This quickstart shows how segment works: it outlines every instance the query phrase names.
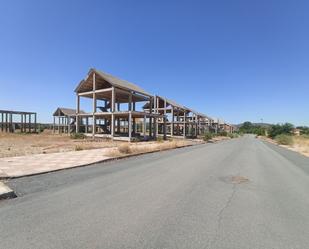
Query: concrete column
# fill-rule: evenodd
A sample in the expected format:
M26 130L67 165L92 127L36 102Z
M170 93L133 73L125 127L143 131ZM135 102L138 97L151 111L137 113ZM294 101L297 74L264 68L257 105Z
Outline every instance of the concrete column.
M114 137L114 127L115 123L114 120L115 104L115 100L116 96L115 87L112 87L112 94L111 109L112 114L111 115L111 126L110 124L111 130L111 136Z
M21 116L20 119L21 119L20 126L20 131L23 132L24 132L23 125L23 114L19 115Z
M144 115L143 125L143 129L144 141L146 138L146 115Z
M128 123L129 127L128 128L129 137L129 141L131 141L132 133L132 114L130 110L129 114Z
M1 113L1 130L3 133L4 121L4 115L5 114Z
M136 124L134 116L132 119L133 129L133 133L135 136L136 130Z
M23 132L26 132L26 116L27 115L23 114L23 125L22 123L23 128Z
M117 132L120 133L120 118L117 118Z
M31 133L31 114L29 114L29 133Z
M128 111L132 111L132 93L130 92L129 96L129 100Z
M70 121L70 116L67 116L67 132L69 135L70 131L70 123L71 119Z
M61 117L58 116L58 134L60 134L60 127Z
M76 127L76 133L79 133L79 121L80 105L80 97L77 92L76 99L76 119L75 123Z
M183 137L186 138L186 114L184 110L184 115L183 128Z
M96 76L94 72L93 74L93 121L92 134L93 138L94 138L96 131L96 119L95 115L97 107L96 95L95 90L96 92Z
M8 132L8 113L5 113L5 131Z
M157 118L155 117L153 119L154 123L154 127L153 136L155 140L157 136Z
M153 117L149 116L149 136L152 137L152 118ZM151 97L150 100L150 114L154 113L153 112L153 97Z
M164 115L163 122L164 122L163 125L163 134L164 138L163 136L164 140L166 140L166 118Z
M37 130L37 113L35 113L34 116L34 131L36 134Z
M172 107L171 113L172 117L171 124L171 136L175 135L174 134L174 108Z
M89 129L88 125L89 127L89 117L86 117L86 124L85 129L85 133L88 133L89 132L88 128Z

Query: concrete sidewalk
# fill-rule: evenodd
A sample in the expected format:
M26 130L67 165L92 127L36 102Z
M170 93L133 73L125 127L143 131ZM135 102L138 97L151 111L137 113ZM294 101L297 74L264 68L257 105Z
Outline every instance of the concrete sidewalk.
M104 155L111 148L104 148L102 149L98 149L78 151L63 152L59 153L43 154L38 154L26 156L14 157L0 158L0 179L14 178L24 176L32 175L49 172L91 164L96 162L100 162L112 158Z

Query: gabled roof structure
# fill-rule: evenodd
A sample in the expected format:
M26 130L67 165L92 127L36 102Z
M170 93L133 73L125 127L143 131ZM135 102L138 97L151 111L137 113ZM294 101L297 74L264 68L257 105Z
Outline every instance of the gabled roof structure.
M59 107L58 107L54 113L53 112L53 116L76 116L76 109L67 108ZM81 110L80 113L85 114L85 112Z
M119 88L131 91L151 97L152 95L140 87L135 84L106 73L102 71L95 69L91 68L93 69L90 69L86 78L80 82L76 89L75 88L75 92L82 92L87 91L87 88L92 89L92 79L89 79L89 76L93 73L94 73L98 76L99 76L96 80L98 85L102 85L106 84L106 83Z
M156 96L156 97L164 101L166 101L167 106L172 106L178 109L186 109L185 107L179 104L173 100L169 99L168 98L157 95ZM149 109L149 103L147 103L142 107L145 109Z

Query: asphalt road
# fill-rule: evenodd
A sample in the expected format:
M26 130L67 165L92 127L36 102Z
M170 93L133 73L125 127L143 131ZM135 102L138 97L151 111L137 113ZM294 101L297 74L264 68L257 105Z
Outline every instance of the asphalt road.
M87 167L38 176L19 179L9 182L10 186L15 189L19 197L15 199L0 201L0 248L6 249L17 248L23 249L68 248L76 249L83 248L184 248L253 249L258 248L279 249L309 248L309 159L274 145L268 144L247 135L246 137L216 144L210 144L154 154Z

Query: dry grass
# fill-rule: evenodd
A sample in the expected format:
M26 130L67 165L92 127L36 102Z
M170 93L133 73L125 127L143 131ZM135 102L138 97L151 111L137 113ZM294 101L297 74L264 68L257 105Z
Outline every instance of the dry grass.
M0 132L0 158L5 157L20 156L34 154L45 154L58 152L73 151L78 150L81 148L84 150L90 149L103 148L116 147L120 144L125 143L125 142L107 140L105 139L96 139L94 140L90 138L86 139L71 139L70 136L64 135L52 134L52 131L47 130L42 133L38 134L30 134L4 133Z
M123 141L113 141L105 139L97 139L93 140L92 138L80 139L72 139L67 135L62 135L54 134L50 131L47 130L39 134L22 134L0 133L0 157L5 157L20 156L34 154L45 154L58 152L75 151L102 148L108 148L106 151L106 156L114 157L118 157L129 154L136 154L171 149L197 143L197 141L183 140L177 140L145 142L128 143Z
M127 144L122 144L118 146L118 151L122 154L129 154L131 153L131 149L130 144L126 143Z
M293 138L293 142L292 149L298 152L303 154L304 155L309 157L309 136L294 136Z
M187 145L194 144L193 142L185 140L174 140L172 141L168 141L150 142L130 143L122 144L115 148L108 149L104 155L106 156L113 157L119 157L131 154L132 155L134 155L146 153L171 149L182 147Z
M80 145L76 145L75 147L75 151L80 151L85 149Z

